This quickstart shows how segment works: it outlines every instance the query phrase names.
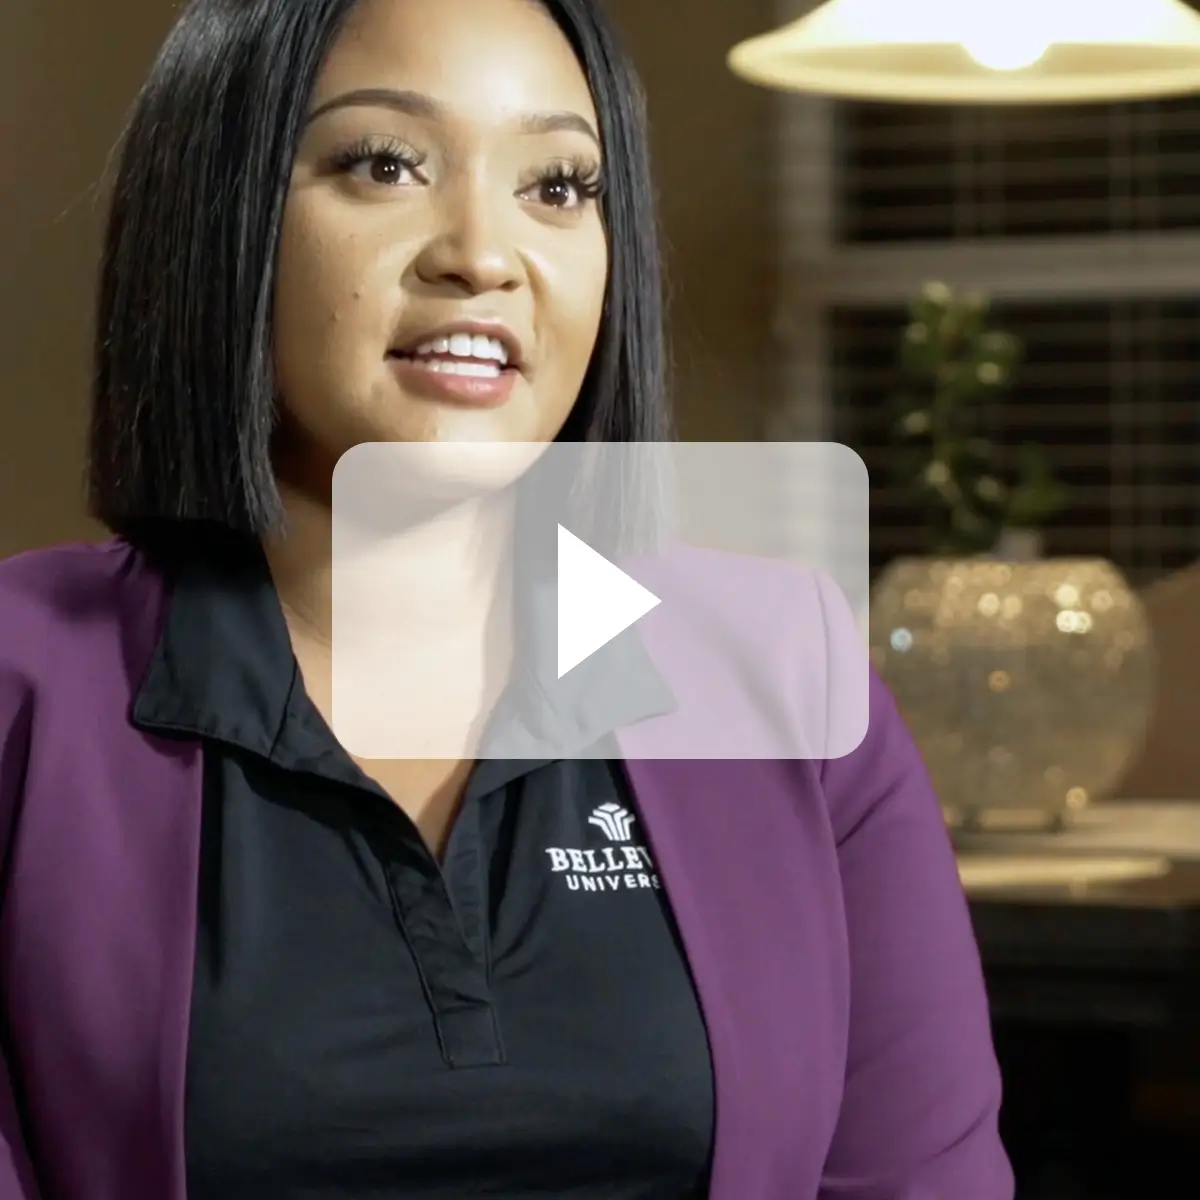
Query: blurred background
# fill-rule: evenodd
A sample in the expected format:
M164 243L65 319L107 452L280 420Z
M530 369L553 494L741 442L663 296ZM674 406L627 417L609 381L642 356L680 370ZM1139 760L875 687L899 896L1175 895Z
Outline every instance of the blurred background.
M673 298L671 314L680 432L688 440L831 439L857 449L872 473L873 649L932 763L957 840L986 965L1006 1081L1005 1130L1024 1200L1142 1200L1196 1192L1200 1168L1200 738L1195 734L1200 658L1200 98L1052 106L925 105L821 99L757 88L732 75L724 60L733 44L781 25L811 6L762 0L608 0L647 82ZM97 533L82 512L82 454L92 296L109 156L137 87L176 10L164 0L7 0L0 16L0 442L0 555ZM1025 451L1038 453L1025 509L987 491L1018 495ZM981 504L955 507L948 486L969 490ZM949 422L939 442L928 425L939 412Z

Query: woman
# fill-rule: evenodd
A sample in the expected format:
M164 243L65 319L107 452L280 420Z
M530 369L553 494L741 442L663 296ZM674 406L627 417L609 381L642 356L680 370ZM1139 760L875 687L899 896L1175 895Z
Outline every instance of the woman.
M646 441L665 438L659 281L643 118L632 73L593 0L193 0L156 61L126 138L103 262L91 461L93 508L117 535L110 543L24 554L0 567L0 977L2 981L1 1200L179 1200L354 1197L711 1197L721 1200L1007 1200L1013 1183L997 1132L999 1089L979 965L950 847L927 778L884 690L873 682L870 728L858 751L830 762L666 762L632 755L546 762L355 760L330 732L330 479L338 458L361 442ZM456 604L403 612L412 659L471 673L490 594L453 538L424 560ZM595 722L598 739L640 716L626 711ZM616 861L612 889L581 886Z

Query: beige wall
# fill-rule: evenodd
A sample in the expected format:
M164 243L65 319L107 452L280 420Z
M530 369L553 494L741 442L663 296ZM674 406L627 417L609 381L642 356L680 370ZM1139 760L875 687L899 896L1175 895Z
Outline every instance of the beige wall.
M14 94L4 96L0 149L6 182L0 197L0 499L0 553L86 533L81 504L81 446L88 363L87 331L103 198L95 193L124 112L169 18L163 0L121 0L120 4L97 4L87 0L7 0L0 8L0 45L14 60L3 68Z
M622 27L647 86L668 253L667 261L674 292L672 318L681 432L689 440L749 440L759 436L764 403L773 373L769 325L773 299L773 227L777 165L772 126L774 96L735 79L724 66L724 55L735 42L774 26L768 0L608 0L608 7Z
M161 0L5 0L0 6L0 150L6 181L0 193L0 556L27 547L94 532L82 516L81 460L92 289L104 197L100 180L127 107L171 19L172 6ZM766 130L767 96L733 80L722 65L723 53L734 40L768 25L763 0L706 0L682 4L677 0L610 0L647 79L677 302L674 317L681 420L686 437L722 439L754 436L766 345L770 157Z
M1197 747L1196 714L1200 709L1200 563L1166 578L1147 589L1144 598L1158 657L1158 681L1156 707L1144 746L1117 793L1121 798L1156 800L1200 799L1200 754Z

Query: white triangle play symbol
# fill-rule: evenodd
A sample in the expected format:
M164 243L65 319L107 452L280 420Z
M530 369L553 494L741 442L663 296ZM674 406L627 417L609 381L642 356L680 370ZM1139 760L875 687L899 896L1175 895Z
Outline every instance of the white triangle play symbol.
M558 674L560 678L658 605L661 600L573 534L559 524L558 531Z

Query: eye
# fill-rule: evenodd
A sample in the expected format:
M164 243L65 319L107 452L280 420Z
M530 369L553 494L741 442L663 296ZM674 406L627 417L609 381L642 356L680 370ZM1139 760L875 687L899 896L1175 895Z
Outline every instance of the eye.
M554 177L542 181L539 186L539 202L551 207L564 208L573 207L580 203L582 198L575 183L570 179L562 177Z
M417 174L422 158L409 148L389 140L364 139L346 148L335 155L331 163L333 169L358 181L384 187L401 187L423 182Z
M520 195L524 198L546 207L562 211L578 210L603 193L599 168L582 164L559 164L546 171L528 188Z
M400 186L416 182L414 166L396 156L389 154L376 154L366 158L361 159L352 166L348 173L357 178L364 178L369 182L385 186Z

